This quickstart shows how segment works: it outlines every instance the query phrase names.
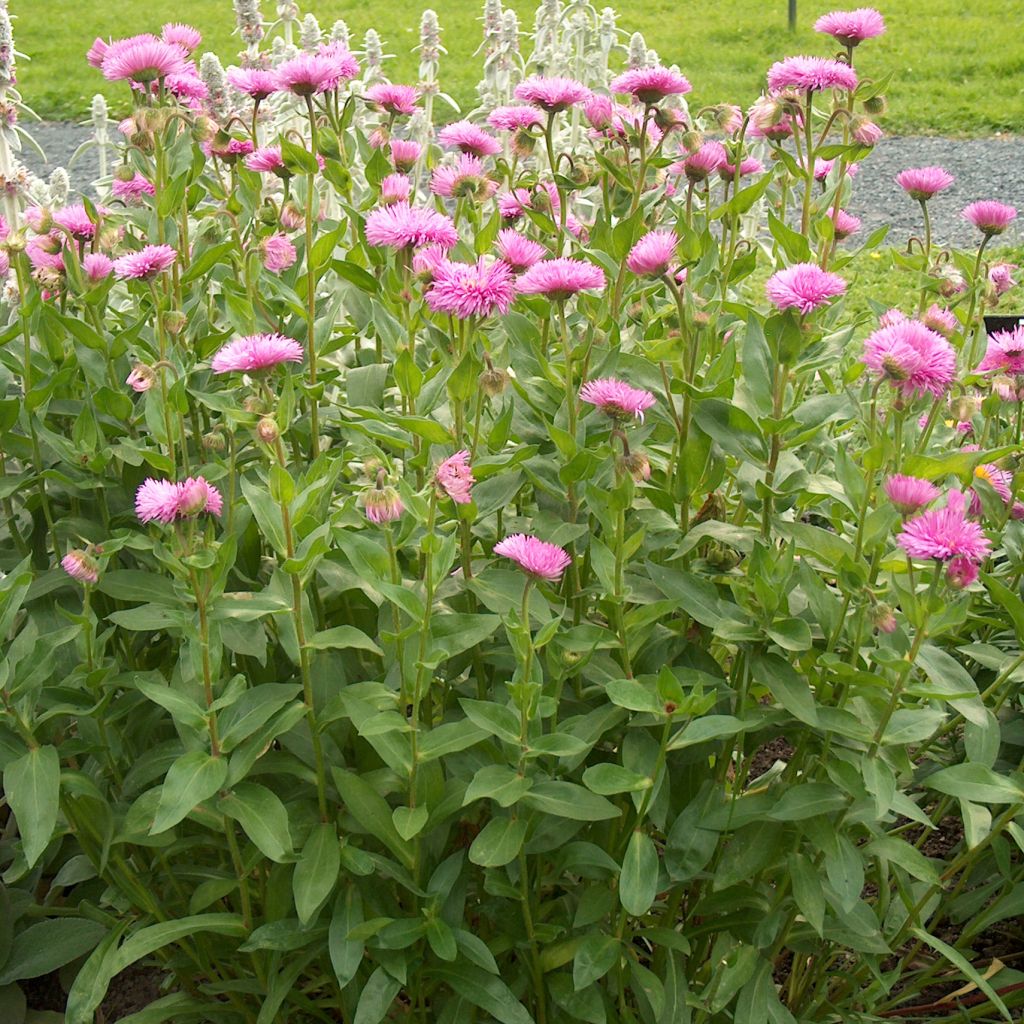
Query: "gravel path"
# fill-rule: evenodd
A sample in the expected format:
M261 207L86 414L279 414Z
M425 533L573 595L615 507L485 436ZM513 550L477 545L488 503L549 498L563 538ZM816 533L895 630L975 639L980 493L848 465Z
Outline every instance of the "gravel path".
M1023 209L1021 215L1004 237L1006 243L1024 243L1024 138L949 139L938 137L892 137L884 139L861 167L849 212L861 217L868 232L884 223L890 225L889 242L902 247L908 236L921 230L920 211L893 181L896 174L906 167L938 164L948 169L957 179L950 191L933 199L930 206L935 237L939 243L973 247L978 238L976 230L958 216L963 207L976 199L995 198ZM45 176L53 166L67 165L79 144L89 137L89 129L73 124L56 122L36 125L32 132L48 156L45 166L34 151L26 148L23 160L32 170ZM72 169L72 181L78 188L91 182L99 173L95 150L85 152Z

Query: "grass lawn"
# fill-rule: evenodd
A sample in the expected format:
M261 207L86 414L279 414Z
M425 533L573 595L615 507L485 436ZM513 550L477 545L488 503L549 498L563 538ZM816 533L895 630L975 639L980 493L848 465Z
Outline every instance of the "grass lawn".
M890 28L886 35L865 45L859 62L862 74L894 73L885 128L891 133L976 134L1019 130L1024 123L1024 36L1010 24L1007 3L995 0L877 0ZM802 52L827 53L826 40L810 29L816 16L835 7L856 7L852 0L799 0L799 30L791 35L786 26L786 0L646 0L619 7L621 26L629 32L640 30L666 63L677 63L693 82L696 102L734 101L746 105L759 94L769 64L782 55ZM146 30L157 31L164 20L188 21L203 30L206 44L229 62L238 50L231 0L11 0L18 48L33 59L18 68L25 101L44 117L77 119L86 116L90 98L100 88L123 105L125 89L108 87L83 59L94 36L120 36ZM480 65L472 55L480 40L478 0L422 0L400 4L344 0L304 0L303 11L312 10L325 30L338 17L346 19L357 42L367 28L375 26L396 58L390 68L393 80L411 80L414 74L419 15L429 2L438 10L449 55L441 70L445 87L461 102L471 106ZM532 28L534 3L529 0L514 0L525 29ZM262 0L265 13L273 12L273 0Z

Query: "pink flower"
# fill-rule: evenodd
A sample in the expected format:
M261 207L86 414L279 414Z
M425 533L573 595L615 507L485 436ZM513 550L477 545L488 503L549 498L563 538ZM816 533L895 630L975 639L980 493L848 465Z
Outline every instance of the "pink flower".
M226 136L222 133L218 133L213 139L203 143L201 148L206 155L215 157L228 163L235 163L238 157L253 153L254 147L251 140Z
M553 301L563 301L582 290L603 290L605 286L605 275L599 267L587 261L568 258L559 258L540 261L530 268L518 279L518 291L523 294L541 294Z
M109 81L128 80L144 84L170 75L186 73L185 55L181 48L150 36L141 36L111 44L104 54L101 67L104 77Z
M776 98L769 96L761 96L751 107L748 112L749 118L750 134L755 137L763 137L772 140L778 140L789 137L792 133L793 123L791 116L785 112L785 108Z
M692 87L689 81L677 71L660 67L644 68L627 71L611 81L610 90L617 94L629 93L645 104L654 104L671 95L680 95L690 92Z
M832 298L843 294L846 289L846 281L837 274L825 271L813 263L800 263L780 271L771 276L766 283L767 298L780 310L793 307L805 315L824 305Z
M71 236L80 241L88 240L94 237L96 229L96 225L90 218L83 204L77 204L54 211L52 216L53 222L65 229ZM101 216L109 211L102 207L97 207L96 212Z
M155 188L153 184L137 171L132 178L126 181L116 177L112 180L111 191L114 198L119 200L130 206L141 205L143 197L155 197Z
M857 232L861 226L861 220L841 209L835 211L833 218L835 238L840 241Z
M955 376L956 354L947 340L918 321L908 320L875 330L866 340L863 359L866 366L901 390L907 398L924 391L938 396L944 393Z
M86 57L88 63L97 70L101 69L104 58L109 50L110 42L97 37L87 52Z
M103 253L88 253L82 261L82 267L89 281L94 283L102 280L109 276L113 269L113 261Z
M905 516L914 514L933 502L939 495L939 490L929 481L916 477L896 474L887 478L884 485L886 495L901 514Z
M503 194L498 197L499 210L502 217L507 220L517 219L530 209L548 214L553 220L558 220L560 212L560 199L555 185L551 182L541 182L532 191L526 188L516 188L512 192Z
M1012 490L1013 474L993 464L982 464L975 467L974 476L976 480L983 480L994 489L1003 502L1009 506L1012 502ZM978 492L974 490L972 485L972 494L970 506L970 513L975 516L980 516L982 512L982 503Z
M379 481L378 485L365 491L363 496L366 515L369 520L378 525L396 520L400 517L405 508L396 490L389 486L385 487Z
M921 318L924 325L948 339L959 330L960 324L955 314L947 308L941 307L934 303Z
M259 245L259 251L264 266L268 271L279 272L290 267L295 263L297 256L296 249L289 239L283 233L277 233L264 238Z
M741 162L739 168L739 174L740 178L754 174L761 174L764 170L764 166L761 161L753 157L744 157ZM736 166L726 160L717 169L720 177L726 181L732 181L736 176Z
M438 467L435 474L435 479L438 486L457 504L469 504L472 500L471 489L475 481L469 462L470 454L468 450L462 450L444 460Z
M700 182L705 180L726 162L727 156L724 146L718 141L711 140L702 144L700 148L695 152L686 156L683 160L672 164L669 168L670 173L685 174L689 181Z
M1013 329L994 332L989 336L986 351L981 362L975 370L980 373L999 371L1015 375L1024 374L1024 326L1019 326Z
M978 524L967 520L965 515L966 497L961 491L950 491L946 507L925 512L905 524L897 540L911 558L947 561L961 555L975 561L980 561L989 553L991 545Z
M461 153L454 164L438 166L431 176L431 190L434 194L449 198L474 198L481 201L496 192L497 184L486 176L481 160L477 156Z
M593 405L614 419L624 419L637 418L643 421L645 411L654 405L656 401L655 397L651 392L636 388L616 378L603 378L586 382L581 388L579 394L580 400Z
M518 564L527 574L538 579L557 581L571 562L570 556L563 548L524 534L513 534L500 541L493 549L495 554L509 558Z
M211 361L211 368L216 373L243 372L251 373L271 369L285 362L301 362L303 358L303 347L299 342L276 333L260 333L235 339L218 350Z
M983 200L968 205L962 212L962 216L980 230L986 236L998 235L1004 232L1008 226L1017 217L1017 212L1014 207L991 200Z
M989 269L988 279L998 297L1013 288L1017 283L1012 276L1012 272L1018 269L1017 265L1004 262L994 263Z
M862 41L879 36L885 32L885 24L882 14L873 8L860 8L850 11L837 11L819 17L814 25L815 31L832 36L844 46L855 47Z
M340 42L329 42L320 44L317 54L334 62L340 80L336 83L335 88L343 81L351 81L360 75L360 66L354 55Z
M193 69L193 64L186 73L167 76L165 85L168 91L180 100L189 101L198 101L208 99L209 91L207 86ZM188 105L197 110L200 108L194 103Z
M856 89L858 82L856 73L851 66L838 60L809 56L794 56L774 63L770 69L767 78L769 87L774 93L791 87L802 91L818 91L832 89L842 89L850 91Z
M631 272L640 276L659 276L671 269L671 265L677 260L676 252L679 242L678 236L672 230L656 230L647 233L634 244L627 258L627 267Z
M534 75L517 84L514 93L515 98L539 107L549 113L561 111L586 100L591 91L579 81L565 77L547 77Z
M219 490L200 475L194 478L190 477L183 482L178 484L179 491L178 510L180 516L184 518L190 518L205 512L215 516L220 516L223 508L223 501Z
M508 265L500 261L489 262L483 258L473 265L447 262L436 269L432 287L426 294L426 302L432 310L451 314L460 319L491 316L496 312L507 313L515 297L516 287L514 273Z
M863 146L874 147L884 136L884 132L876 123L867 118L860 117L853 120L851 134L854 140Z
M142 250L117 258L113 264L113 270L118 279L135 279L148 280L170 268L177 258L177 252L172 246L162 244L145 246Z
M900 310L896 308L891 308L881 315L879 322L879 327L888 327L897 324L904 323L910 319Z
M543 245L528 238L511 228L500 230L497 237L497 247L500 258L515 271L519 272L527 269L539 261L545 255L547 251Z
M280 90L281 86L277 72L260 68L246 68L230 67L226 73L227 81L235 88L251 97L253 100L262 101Z
M245 165L249 170L260 173L277 173L284 170L284 162L281 145L272 145L258 148L245 157Z
M158 521L166 524L172 522L178 517L180 493L178 484L172 481L160 480L149 478L137 489L135 505L136 514L141 523Z
M593 128L599 132L603 132L613 124L614 104L610 97L604 94L592 93L586 100L584 104L584 115Z
M190 54L201 45L202 39L201 33L195 27L182 23L168 23L163 26L161 36L162 40L168 44L177 45Z
M415 165L421 154L422 148L419 143L411 140L391 139L390 144L391 159L397 170L402 171L410 170Z
M406 175L399 173L394 173L386 176L381 182L381 201L385 204L408 201L411 191L411 182Z
M342 81L351 79L359 72L354 60L348 61L338 54L320 52L322 53L301 53L278 66L276 76L279 89L300 96L310 96L335 90Z
M97 563L87 552L75 549L68 552L61 560L61 566L69 576L80 582L91 584L98 582L99 576Z
M448 125L439 131L438 140L442 146L460 149L464 153L479 157L495 155L501 151L501 144L491 135L478 126L467 120L463 120Z
M151 367L142 363L138 363L132 369L124 382L137 393L144 393L150 390L153 386L156 380L156 375Z
M413 272L421 279L428 282L433 280L437 275L448 263L448 250L438 245L428 245L416 250L413 256L412 265Z
M951 587L960 590L965 589L975 582L980 574L977 564L965 556L957 556L949 562L946 573L946 580Z
M449 217L431 209L410 206L408 202L398 202L372 211L366 219L366 237L369 244L399 249L430 244L436 244L450 249L457 243L458 237L454 224Z
M828 176L832 171L836 164L835 159L827 159L816 158L814 165L814 175L815 179L822 182L826 180ZM852 178L856 176L859 170L858 164L851 164L846 166L845 173L848 177Z
M414 113L419 95L419 89L413 86L387 83L380 83L370 87L366 94L368 99L379 108L392 115L410 115Z
M487 121L493 128L503 131L512 132L523 130L542 123L543 119L534 107L514 105L497 107L488 114Z
M924 202L949 188L955 180L953 176L943 168L938 166L929 166L917 168L909 168L899 173L896 177L896 181L912 199Z

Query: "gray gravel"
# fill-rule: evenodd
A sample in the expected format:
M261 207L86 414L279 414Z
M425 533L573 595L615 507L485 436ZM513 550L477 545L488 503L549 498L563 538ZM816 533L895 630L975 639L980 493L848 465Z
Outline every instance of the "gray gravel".
M890 226L889 240L893 245L904 246L907 236L922 230L918 206L894 182L895 174L907 167L938 164L949 170L957 179L952 189L930 201L934 236L938 243L972 247L978 240L978 232L960 217L961 208L978 199L996 199L1017 206L1023 213L1003 238L1007 243L1024 243L1024 138L947 139L940 137L886 137L860 168L849 211L863 219L866 232L886 223ZM89 129L74 124L57 122L35 125L31 130L48 156L45 166L36 153L26 147L23 161L36 173L45 176L56 165L66 166L80 143L89 137ZM74 186L86 189L99 173L95 149L84 154L71 170Z

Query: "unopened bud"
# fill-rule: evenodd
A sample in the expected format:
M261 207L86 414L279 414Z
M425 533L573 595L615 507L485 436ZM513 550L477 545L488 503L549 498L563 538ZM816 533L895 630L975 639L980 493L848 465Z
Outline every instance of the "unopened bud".
M888 109L888 103L887 98L883 95L879 95L865 100L863 104L863 108L868 115L877 116L884 115Z
M880 603L874 606L871 615L873 625L879 632L889 634L893 633L897 628L897 621L894 612L888 604Z
M702 133L694 129L692 129L683 133L680 139L681 149L689 154L695 153L700 149L703 144L704 140Z
M173 336L179 335L185 327L187 323L187 315L181 311L175 310L170 310L163 317L165 330Z
M966 589L978 579L979 571L977 564L965 556L961 555L951 560L947 568L946 579L950 586L956 589Z
M633 452L620 458L619 463L621 471L629 474L637 483L649 480L651 473L650 463L646 455L641 452Z
M16 253L24 251L26 244L26 238L23 230L12 230L8 235L3 244L7 251L11 253Z
M223 435L218 431L212 431L202 436L202 445L204 449L216 453L223 453L226 449L226 441Z
M243 408L247 413L254 414L258 414L262 415L265 411L265 405L262 399L258 396L254 395L250 395L245 398L243 402Z
M493 398L501 394L507 386L509 381L508 375L504 371L492 366L483 372L477 380L481 388L486 395Z
M119 165L114 174L114 179L124 182L133 181L135 176L135 172L133 168L126 164Z
M272 444L279 438L280 434L276 421L272 417L264 416L258 423L256 429L256 434L261 441L267 444Z

